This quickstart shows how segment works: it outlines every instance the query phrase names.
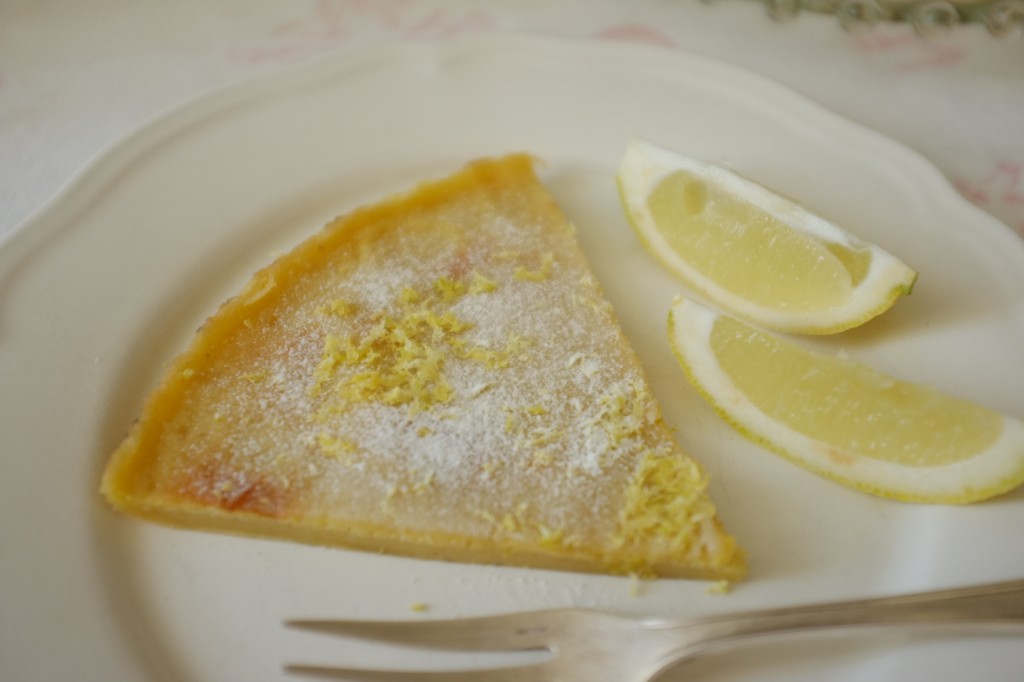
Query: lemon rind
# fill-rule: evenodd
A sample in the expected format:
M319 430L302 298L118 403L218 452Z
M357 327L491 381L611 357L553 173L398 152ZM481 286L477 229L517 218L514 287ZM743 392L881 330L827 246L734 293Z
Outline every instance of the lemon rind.
M982 452L961 461L934 467L912 467L884 461L843 450L838 458L829 455L838 449L822 441L811 438L782 424L761 411L738 389L718 363L709 343L711 331L721 314L691 300L679 297L673 304L668 317L669 336L673 352L691 383L720 416L745 438L814 473L842 484L881 497L907 502L942 504L966 504L997 496L1024 484L1024 422L1002 414L1004 427L997 440Z
M629 143L617 177L618 189L629 223L648 252L700 297L740 317L777 331L810 334L832 334L858 326L888 310L902 297L911 293L918 273L879 245L862 243L851 234L759 184L714 164L696 160L660 147L636 137ZM758 304L734 293L699 272L677 253L658 231L646 203L650 189L666 175L680 169L692 171L729 190L739 192L754 205L781 217L785 216L793 229L816 238L850 248L870 248L872 252L871 264L862 282L851 290L851 296L840 305L829 308L798 312L791 312Z

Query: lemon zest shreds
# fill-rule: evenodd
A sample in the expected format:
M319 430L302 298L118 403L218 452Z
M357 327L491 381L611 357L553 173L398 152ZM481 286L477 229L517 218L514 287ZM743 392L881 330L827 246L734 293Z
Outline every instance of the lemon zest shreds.
M343 299L335 299L328 304L323 306L320 310L321 314L333 315L341 317L347 317L353 315L356 311L355 305Z
M319 432L316 437L316 443L322 453L329 458L341 458L345 455L349 455L357 451L357 447L356 443L348 439L342 438L326 432Z
M598 398L600 410L597 422L607 434L610 447L614 448L624 441L635 436L641 432L645 425L655 420L657 412L649 392L643 390L643 386L635 385L617 385Z
M473 271L470 282L468 286L468 292L474 294L491 293L497 289L497 283L476 271Z
M624 506L620 513L618 530L613 544L618 548L633 543L655 540L673 553L685 553L699 535L698 528L703 522L714 517L715 509L705 495L708 481L705 473L694 460L648 451L641 460L626 490ZM634 567L625 566L627 572Z
M435 289L440 296L443 302L449 303L461 297L466 292L466 285L457 280L453 280L447 277L441 277L435 283Z
M257 273L249 287L243 296L242 302L246 305L250 305L258 301L264 297L277 287L276 277L268 268Z
M725 595L730 593L732 589L732 584L727 580L721 580L713 583L706 590L708 594L715 595Z
M517 267L514 273L514 277L518 280L525 281L543 281L550 277L554 263L554 254L551 252L546 252L542 255L540 267L532 270L522 266Z
M552 529L542 525L538 529L539 536L538 543L541 547L552 548L558 548L565 545L566 541L565 533L563 529Z
M455 393L445 373L445 359L450 355L478 362L492 370L510 367L514 353L525 346L520 337L510 338L505 348L494 349L466 343L459 335L473 327L453 313L450 306L473 289L486 293L488 280L475 273L470 283L446 277L437 278L430 291L424 293L408 287L402 289L397 296L398 314L378 314L370 319L367 332L361 336L353 335L327 334L324 338L323 350L308 393L318 396L328 384L335 384L338 396L345 402L377 402L391 406L408 405L412 415L452 401ZM347 366L358 370L343 372ZM347 313L355 310L342 306Z

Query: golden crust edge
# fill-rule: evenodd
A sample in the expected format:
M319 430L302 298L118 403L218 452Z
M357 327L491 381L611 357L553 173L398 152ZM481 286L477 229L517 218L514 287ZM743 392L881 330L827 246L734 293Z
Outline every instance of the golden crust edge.
M171 509L148 496L123 495L115 491L104 491L108 502L116 509L165 526L194 531L212 531L244 537L283 540L316 546L357 550L401 557L600 574L625 575L637 573L648 577L740 581L746 577L747 567L744 555L716 518L712 523L720 546L719 554L705 565L681 563L677 556L661 556L652 561L645 553L609 556L565 546L548 549L533 544L477 539L462 535L413 532L396 532L392 527L356 522L311 523L309 518L288 519L263 516L250 512L231 511L177 501Z

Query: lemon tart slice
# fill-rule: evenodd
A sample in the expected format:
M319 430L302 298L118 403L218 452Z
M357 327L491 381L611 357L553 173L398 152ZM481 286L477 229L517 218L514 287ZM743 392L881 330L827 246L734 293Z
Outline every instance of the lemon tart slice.
M640 368L576 242L574 231L534 173L530 156L475 161L452 175L340 217L253 277L246 287L211 316L151 393L140 418L106 467L101 491L115 508L138 516L185 528L223 531L430 558L572 570L737 580L746 572L741 551L716 518L703 469L674 444Z

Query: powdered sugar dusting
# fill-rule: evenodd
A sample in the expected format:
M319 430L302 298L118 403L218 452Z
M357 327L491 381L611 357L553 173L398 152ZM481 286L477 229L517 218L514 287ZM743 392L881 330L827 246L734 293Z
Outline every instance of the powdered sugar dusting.
M627 480L641 454L671 447L639 368L590 273L569 226L557 213L536 210L535 196L495 198L484 194L435 206L397 224L373 225L373 238L355 239L323 268L310 269L289 286L272 312L255 316L231 343L217 380L196 387L182 415L191 463L217 461L216 471L187 470L175 480L197 497L239 495L246 505L259 493L276 514L298 513L293 506L301 493L304 514L473 537L539 538L542 543L608 543L619 520Z

